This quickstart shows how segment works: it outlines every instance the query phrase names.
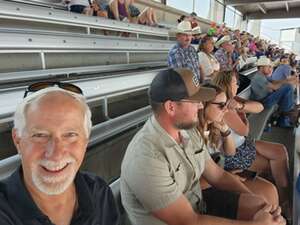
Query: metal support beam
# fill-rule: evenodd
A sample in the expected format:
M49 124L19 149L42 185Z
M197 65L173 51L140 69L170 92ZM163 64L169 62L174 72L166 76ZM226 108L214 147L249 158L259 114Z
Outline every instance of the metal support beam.
M300 12L300 7L295 7L297 8L289 8L289 9L288 13L285 8L272 10L268 10L267 14L265 14L261 12L255 12L247 13L246 16L247 19L271 19L290 18L299 18Z
M260 9L262 13L267 14L267 11L263 4L258 4L258 8Z
M286 10L288 13L289 11L289 5L287 1L285 2Z
M253 4L270 3L275 2L273 3L278 2L282 2L282 0L225 0L225 4L228 5L235 6L242 5ZM293 2L293 1L295 2L296 0L290 0L285 2Z

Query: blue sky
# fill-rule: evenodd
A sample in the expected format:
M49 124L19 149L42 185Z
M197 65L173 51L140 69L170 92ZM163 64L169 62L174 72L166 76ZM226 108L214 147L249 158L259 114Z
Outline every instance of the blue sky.
M263 20L261 24L261 35L265 36L269 38L278 42L280 37L280 29L287 28L291 28L300 27L300 19L274 19L272 20Z

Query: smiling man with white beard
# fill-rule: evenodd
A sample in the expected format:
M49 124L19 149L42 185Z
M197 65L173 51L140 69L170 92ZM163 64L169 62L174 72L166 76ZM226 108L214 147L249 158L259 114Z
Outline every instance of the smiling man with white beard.
M102 179L91 174L78 171L85 154L91 129L91 113L80 88L71 84L55 82L39 82L28 87L25 96L30 92L34 92L23 99L16 109L12 134L15 145L21 158L21 166L9 177L0 183L0 225L39 225L43 224L52 225L117 225L119 219L117 210L111 190Z

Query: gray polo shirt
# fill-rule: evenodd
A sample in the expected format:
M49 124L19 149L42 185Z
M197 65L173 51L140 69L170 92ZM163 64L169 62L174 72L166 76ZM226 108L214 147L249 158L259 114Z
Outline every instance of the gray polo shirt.
M266 76L265 76L259 72L257 72L254 76L251 81L251 94L250 99L259 101L264 99L270 92L269 88L268 87L269 81L268 81Z
M135 136L128 147L122 163L121 174L121 192L122 202L126 210L133 225L164 225L166 224L152 216L151 212L164 208L168 206L179 198L183 194L185 195L196 212L200 211L202 200L202 196L199 179L204 169L206 160L211 158L197 130L181 131L183 139L183 145L181 146L163 129L153 115Z

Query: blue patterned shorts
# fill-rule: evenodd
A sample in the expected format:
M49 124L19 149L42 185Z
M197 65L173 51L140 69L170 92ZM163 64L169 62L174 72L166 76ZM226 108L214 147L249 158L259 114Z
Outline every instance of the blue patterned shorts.
M240 146L237 148L236 149L236 154L232 156L225 156L225 162L224 169L227 170L243 169L248 169L252 164L256 157L256 152L255 141L246 138L245 142Z

